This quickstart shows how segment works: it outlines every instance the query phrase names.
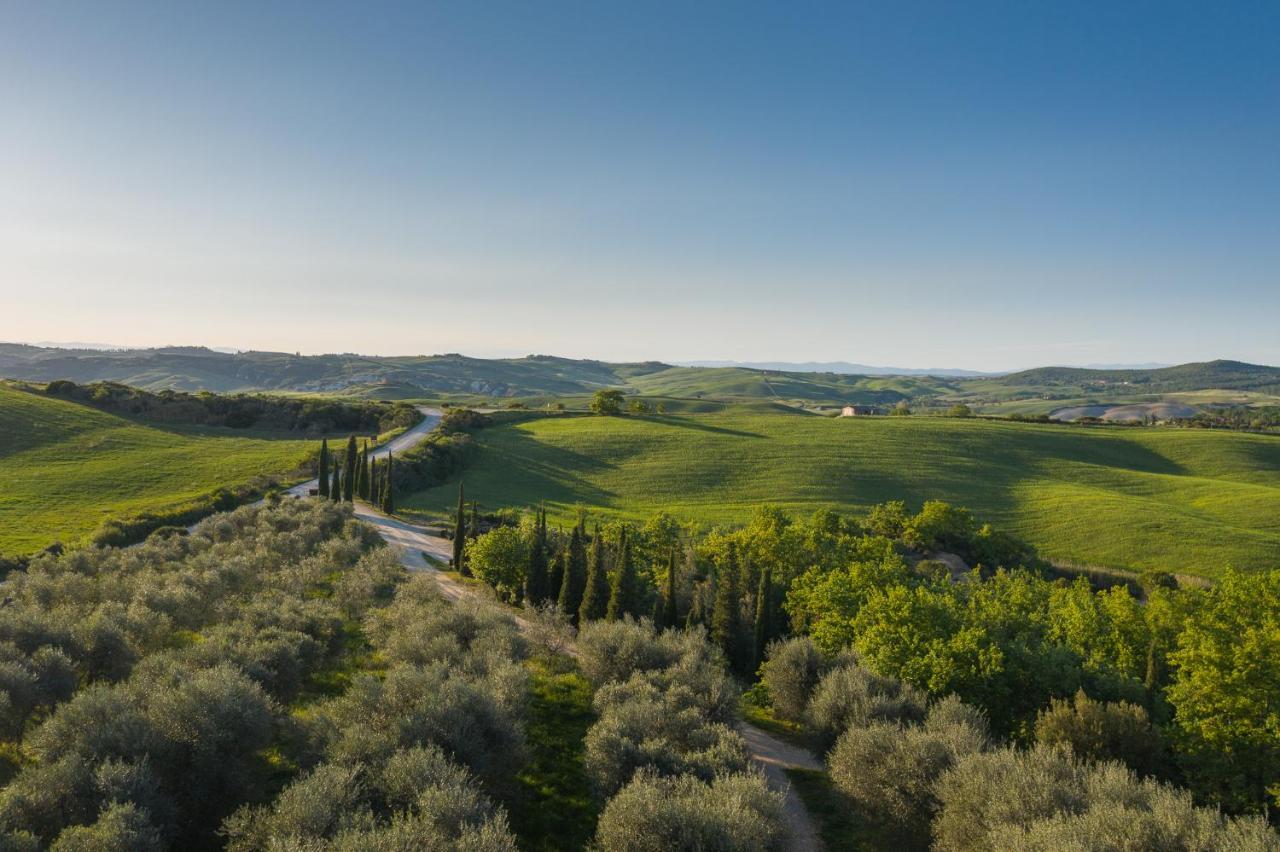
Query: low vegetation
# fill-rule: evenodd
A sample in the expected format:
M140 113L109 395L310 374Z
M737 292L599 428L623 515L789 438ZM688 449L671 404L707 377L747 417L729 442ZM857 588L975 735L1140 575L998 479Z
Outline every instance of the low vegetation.
M518 800L512 773L525 761L528 694L527 648L510 616L478 600L455 606L441 598L428 578L407 579L396 558L341 506L325 501L289 501L275 508L244 508L206 520L189 536L158 537L130 549L92 549L38 559L3 582L6 605L0 613L7 783L0 792L0 826L6 849L137 849L398 848L408 842L436 849L515 850L504 802Z

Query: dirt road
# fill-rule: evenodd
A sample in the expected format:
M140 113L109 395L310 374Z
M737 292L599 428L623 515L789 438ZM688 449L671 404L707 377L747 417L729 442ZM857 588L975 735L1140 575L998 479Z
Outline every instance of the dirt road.
M823 769L821 762L812 754L779 740L762 730L744 722L739 725L753 760L763 771L770 786L785 795L785 815L790 831L788 852L814 852L823 848L814 823L802 801L792 788L786 773L787 768ZM435 567L423 554L428 554L440 563L447 564L452 555L452 544L434 529L388 516L366 504L358 502L354 508L355 515L378 531L386 542L399 550L401 561L408 569L432 576L445 598L454 601L476 592ZM420 407L424 415L424 421L372 454L381 459L389 451L399 453L421 440L439 423L440 411ZM304 496L318 484L316 479L289 490L295 496Z

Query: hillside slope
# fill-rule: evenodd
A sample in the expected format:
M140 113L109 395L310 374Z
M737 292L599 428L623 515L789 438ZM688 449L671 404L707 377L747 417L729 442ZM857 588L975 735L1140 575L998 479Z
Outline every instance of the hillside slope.
M0 386L0 553L25 554L60 540L69 544L83 542L105 519L180 506L220 488L241 485L260 475L286 474L296 468L316 445L314 440L270 440L219 429L165 428L143 425L76 403L39 396Z
M467 493L485 506L525 506L544 501L565 520L581 505L636 519L661 509L705 523L742 523L757 504L776 503L800 513L824 506L852 512L888 499L904 499L914 506L934 497L969 507L983 519L1024 537L1053 559L1129 569L1164 569L1213 577L1230 564L1245 569L1280 566L1280 440L1266 436L1167 429L1086 428L937 418L829 418L728 413L683 417L550 417L477 432L482 450L466 476ZM401 505L427 512L447 512L456 499L456 483L413 496Z
M151 390L207 390L224 393L260 390L356 394L382 399L511 397L546 400L588 396L599 388L616 387L630 393L669 398L797 401L830 406L848 403L890 405L901 400L944 407L960 399L981 408L1028 400L1061 400L1078 404L1160 400L1132 397L1201 390L1280 393L1280 368L1221 361L1145 370L1096 370L1050 367L995 377L867 376L834 372L805 372L729 367L676 367L658 362L615 363L537 355L521 358L481 359L456 354L392 357L339 354L310 356L273 352L226 353L193 346L114 351L56 349L0 343L0 377L42 382L65 379L77 382L115 381Z

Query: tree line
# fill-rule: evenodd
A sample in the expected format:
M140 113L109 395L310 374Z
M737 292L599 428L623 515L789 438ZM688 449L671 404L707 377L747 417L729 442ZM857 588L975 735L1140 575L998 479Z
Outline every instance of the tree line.
M807 635L825 661L855 652L869 670L935 696L954 695L984 713L993 734L1021 744L1031 743L1038 713L1083 691L1090 700L1127 703L1142 710L1160 744L1159 778L1191 788L1199 802L1235 813L1273 813L1280 786L1280 738L1268 709L1280 705L1280 570L1229 573L1212 588L1179 588L1170 576L1153 572L1129 584L1094 589L1087 579L1059 579L1026 543L978 521L965 509L930 500L914 513L899 501L878 505L861 517L841 517L826 510L798 520L773 507L762 507L741 527L701 532L663 512L640 524L617 521L589 524L583 515L568 529L550 529L543 510L480 533L459 490L453 566L488 583L508 602L557 607L580 629L593 622L647 617L659 628L693 627L705 629L739 679L753 682L770 643L781 637Z
M384 460L371 456L367 439L358 448L355 436L349 436L345 450L340 453L330 451L326 439L322 440L317 466L318 496L336 502L353 502L356 497L390 514L395 512L395 458L389 450Z
M413 406L402 402L341 400L261 394L217 394L208 392L190 393L172 390L153 392L114 382L99 382L82 385L66 380L56 380L43 387L45 394L86 404L108 412L153 422L314 434L327 434L351 431L368 435L412 426L421 416Z

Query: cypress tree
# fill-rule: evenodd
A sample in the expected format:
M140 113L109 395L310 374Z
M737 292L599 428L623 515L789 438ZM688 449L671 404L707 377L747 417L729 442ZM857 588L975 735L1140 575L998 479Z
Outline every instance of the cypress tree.
M580 520L571 532L558 601L560 607L569 617L573 623L577 624L586 583L587 563L582 521Z
M727 557L717 572L716 583L716 594L713 607L711 628L713 641L721 647L731 667L737 670L740 665L741 607L736 546L731 542Z
M588 561L586 579L581 604L579 610L579 625L584 624L589 621L600 619L606 615L610 591L601 532L597 524Z
M699 626L705 626L705 584L695 585L693 590L690 609L686 617L685 628L689 629Z
M362 495L367 502L370 498L372 493L372 461L369 454L368 440L364 441L363 462L364 469L363 478L363 488Z
M368 501L370 484L369 477L368 441L364 440L358 465L356 489L359 496L362 500Z
M661 626L665 629L676 628L678 619L676 590L677 558L674 549L669 558L668 572L661 619Z
M536 606L544 603L549 599L546 551L546 537L543 514L538 512L535 519L534 529L529 551L529 561L526 572L525 596L529 603Z
M357 455L353 493L356 498L365 499L366 461L367 456L366 454L367 446L362 445Z
M547 600L552 603L557 603L564 576L567 559L567 553L562 547L550 561L550 566L547 585Z
M763 663L767 645L772 633L772 596L771 567L765 567L761 573L756 599L753 652L752 665L757 668Z
M334 502L338 502L341 498L340 466L336 457L332 466L332 472L329 487L329 493L330 499Z
M626 526L622 526L620 533L619 548L616 566L610 586L610 595L606 617L612 621L620 620L627 615L639 617L641 604L639 584L633 561L630 543L628 539Z
M356 477L356 466L358 453L355 435L350 435L347 443L343 481L342 499L348 502L353 502Z
M480 535L478 511L478 503L473 500L471 504L471 521L469 529L469 537L474 539Z
M392 454L388 452L382 509L384 513L389 515L394 513L395 506L394 499L394 462Z
M466 532L464 486L460 481L458 495L458 502L455 521L453 544L453 556L452 563L454 568L464 576L469 576L469 571L465 563L465 550Z
M322 439L322 447L320 452L318 473L319 491L321 497L329 497L329 451L327 445L327 439Z

